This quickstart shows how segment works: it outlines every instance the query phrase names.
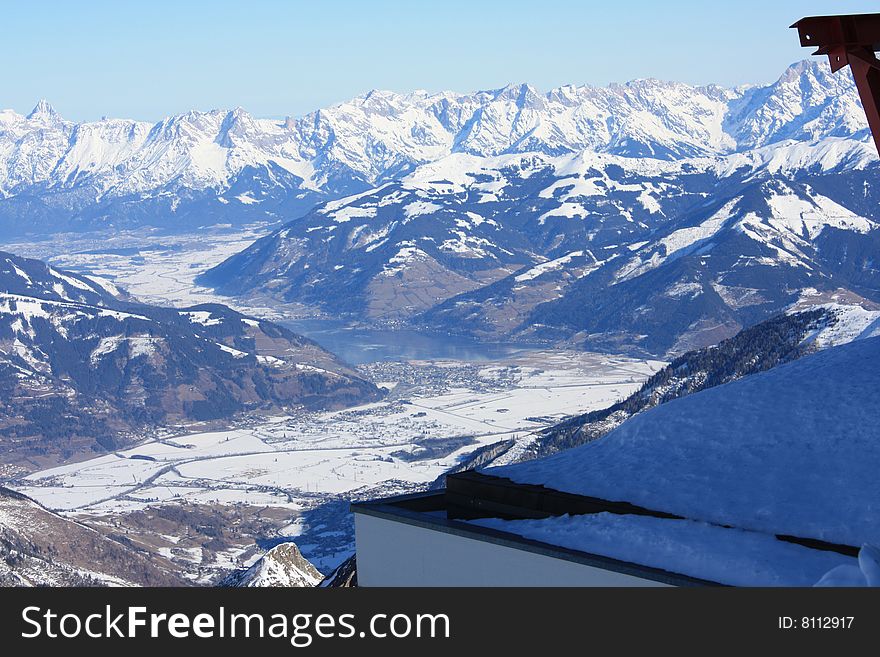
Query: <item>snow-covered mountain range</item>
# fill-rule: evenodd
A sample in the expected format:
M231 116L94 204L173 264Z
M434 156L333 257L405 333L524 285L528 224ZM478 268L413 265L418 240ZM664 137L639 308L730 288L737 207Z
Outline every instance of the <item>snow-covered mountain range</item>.
M43 100L26 117L10 110L0 111L0 235L150 223L182 228L210 223L294 219L317 202L365 190L407 174L417 166L457 153L481 157L533 152L556 155L586 151L667 160L741 152L790 139L811 140L830 136L862 138L868 131L850 77L832 75L825 64L803 62L792 66L774 85L727 89L716 86L697 87L649 79L606 87L566 86L542 93L525 84L472 93L395 93L375 90L341 104L284 121L254 118L242 109L187 112L152 124L123 118L80 123L67 121Z
M872 256L880 244L876 155L865 141L829 138L810 143L788 142L740 154L669 161L591 153L557 156L530 153L485 158L458 154L418 168L413 174L365 193L321 205L208 272L201 281L229 294L261 292L376 321L413 321L439 329L484 337L573 341L591 348L635 347L650 353L681 352L716 342L797 302L806 289L829 291L843 288L876 301L880 273Z
M277 121L252 118L242 110L189 113L151 125L128 121L67 123L43 102L27 118L8 112L0 115L0 233L153 224L183 228L214 223L288 220L283 226L199 279L226 294L258 294L317 306L334 314L376 322L406 322L493 339L534 339L602 349L626 349L655 354L676 353L714 343L799 302L807 291L840 291L879 302L880 190L874 183L880 168L851 77L845 72L834 75L823 62L795 63L772 85L727 89L645 80L601 88L567 86L543 94L525 85L471 94L374 92L302 118Z
M609 124L627 131L614 137L579 123L580 142L551 140L544 120L502 150L486 143L476 153L466 138L458 141L457 151L416 167L411 173L363 192L322 204L207 273L201 281L229 294L260 292L372 321L402 321L489 338L563 341L594 349L634 349L653 354L678 353L714 343L796 304L807 291L844 291L876 301L880 275L873 255L880 244L876 151L866 139L863 116L850 77L830 74L823 63L795 64L772 86L723 92L643 81L602 91ZM552 102L548 100L523 105L523 117ZM647 90L666 89L655 98ZM561 140L566 130L550 131Z

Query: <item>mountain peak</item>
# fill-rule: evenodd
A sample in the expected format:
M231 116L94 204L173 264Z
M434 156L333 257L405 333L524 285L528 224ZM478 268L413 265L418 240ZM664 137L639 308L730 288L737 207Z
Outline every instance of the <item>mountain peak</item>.
M378 106L387 107L389 102L398 99L399 95L395 92L388 90L374 88L363 94L355 99L362 106Z
M831 73L830 66L824 60L810 59L805 59L793 63L787 67L780 78L780 81L789 81L798 79L806 75L811 75L815 77L830 75Z
M243 587L315 587L322 581L323 576L302 554L294 542L286 542L275 546L249 568L245 570L233 573L222 582L220 586Z
M60 116L49 102L45 99L40 99L35 106L32 111L28 114L27 119L31 120L40 119L46 119L54 121L60 120Z
M540 108L543 104L543 99L537 90L527 83L509 83L496 92L496 100L512 102L518 107L523 108L531 108L535 109Z

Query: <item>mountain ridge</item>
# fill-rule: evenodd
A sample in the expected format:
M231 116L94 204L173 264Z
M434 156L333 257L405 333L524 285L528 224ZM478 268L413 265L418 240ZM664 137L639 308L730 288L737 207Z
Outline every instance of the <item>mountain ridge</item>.
M411 172L415 167L457 152L485 157L537 151L549 155L590 151L667 160L742 152L787 139L816 139L827 136L865 137L868 131L850 77L832 74L824 63L800 61L771 85L731 89L646 79L602 87L566 85L542 94L526 83L479 92L398 93L376 90L300 117L279 121L252 117L242 109L186 112L151 123L121 118L79 123L66 121L44 100L26 117L9 110L0 111L0 233L18 234L145 223L180 228L223 222L276 221L293 218L320 202L362 191Z
M422 166L401 180L318 206L203 274L198 282L230 296L259 292L278 299L315 305L333 314L380 323L402 322L487 339L566 343L589 349L634 351L648 354L679 353L730 337L742 327L784 311L808 287L828 292L843 287L877 301L878 273L869 256L880 235L879 195L873 184L879 165L870 143L831 137L813 143L791 142L720 157L669 161L592 153L552 156L530 153L484 158L459 153Z
M297 407L338 407L381 398L380 390L312 341L269 321L253 319L216 303L183 308L166 308L134 302L110 284L0 251L0 418L0 449L7 463L16 459L31 466L50 457L68 458L85 451L114 451L119 445L134 442L143 431L161 426L228 420L240 413Z

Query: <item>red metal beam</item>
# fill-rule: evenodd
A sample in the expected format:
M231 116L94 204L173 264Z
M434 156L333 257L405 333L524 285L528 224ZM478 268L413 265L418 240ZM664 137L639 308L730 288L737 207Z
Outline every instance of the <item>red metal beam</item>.
M816 46L815 55L827 55L833 72L849 65L877 148L880 154L880 62L874 53L880 49L880 14L855 15L821 16L803 18L790 27L798 29L801 45L805 47Z

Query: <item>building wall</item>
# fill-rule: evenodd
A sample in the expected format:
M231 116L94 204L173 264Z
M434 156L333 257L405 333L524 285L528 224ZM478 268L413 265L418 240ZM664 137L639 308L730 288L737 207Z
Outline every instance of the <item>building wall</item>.
M667 586L659 582L515 548L355 512L356 547L359 586L618 586Z

